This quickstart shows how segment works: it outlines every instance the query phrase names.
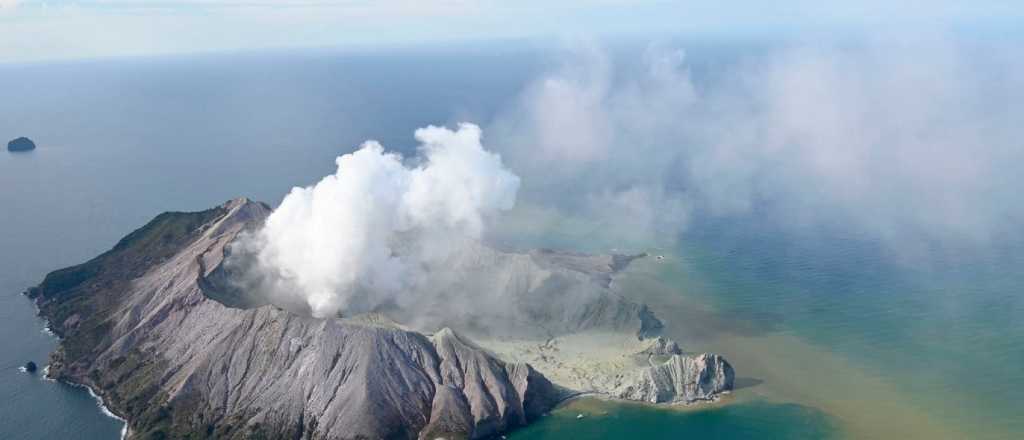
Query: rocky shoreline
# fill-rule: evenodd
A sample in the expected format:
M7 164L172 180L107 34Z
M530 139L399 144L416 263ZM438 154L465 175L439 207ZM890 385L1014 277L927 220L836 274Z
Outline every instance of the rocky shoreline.
M83 388L88 392L91 397L95 399L102 413L106 416L117 420L123 424L120 434L120 438L123 440L129 438L129 425L127 419L115 413L107 404L103 397L99 394L91 387L87 385L63 380L60 382L73 387Z
M100 393L85 383L76 382L67 378L58 378L51 374L51 364L45 364L41 371L42 375L42 379L53 382L56 382L76 388L82 388L86 390L93 399L97 401L97 404L104 415L119 421L123 423L120 438L123 440L129 437L129 425L126 418L114 412ZM34 302L37 316L43 317L45 323L42 331L47 334L56 338L59 344L64 339L52 331L50 327L50 322L45 317L38 306L38 303ZM30 290L26 290L24 294L30 297Z

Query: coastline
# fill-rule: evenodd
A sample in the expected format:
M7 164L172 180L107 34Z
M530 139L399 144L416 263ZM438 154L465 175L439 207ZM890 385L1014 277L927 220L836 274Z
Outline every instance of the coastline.
M103 398L93 390L93 388L87 385L64 380L59 380L51 378L47 376L47 379L53 381L76 388L83 388L88 392L91 397L95 399L99 408L104 415L119 421L123 423L120 436L120 440L124 440L127 438L128 430L128 423L126 419L113 412L106 404ZM47 374L50 365L46 365Z
M128 423L127 419L116 414L107 405L101 395L97 394L93 388L83 383L78 383L67 380L53 378L50 374L50 364L46 364L41 370L41 378L46 381L69 386L73 388L84 388L88 393L96 402L102 414L110 418L117 420L123 424L120 433L120 440L126 440L128 433ZM53 337L57 340L58 344L62 341L61 337L51 330L49 320L41 316L41 311L35 300L29 299L35 309L36 314L44 323L42 331L43 333Z
M629 405L657 410L694 410L711 408L715 408L730 404L732 400L733 391L726 391L713 398L690 401L682 401L659 403L655 403L625 399L606 393L591 391L586 392L579 392L568 396L557 402L551 411L557 410L579 401L593 400L615 404Z

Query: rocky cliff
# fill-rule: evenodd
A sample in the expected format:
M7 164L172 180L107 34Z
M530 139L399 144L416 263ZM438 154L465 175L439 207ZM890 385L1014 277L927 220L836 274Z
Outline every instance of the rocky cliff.
M713 400L723 391L731 390L734 379L734 370L720 355L705 353L696 356L672 355L663 363L642 369L617 390L616 396L623 399L657 403L675 402L692 403L696 401Z

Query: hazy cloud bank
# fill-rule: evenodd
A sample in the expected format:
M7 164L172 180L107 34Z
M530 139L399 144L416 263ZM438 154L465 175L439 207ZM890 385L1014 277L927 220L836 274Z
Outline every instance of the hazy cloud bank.
M1010 45L972 44L939 38L908 42L888 41L846 46L793 46L735 60L701 81L695 81L683 51L654 45L644 52L614 56L589 44L568 52L559 66L532 83L505 115L492 124L492 143L523 178L526 197L565 214L588 218L607 226L606 234L667 244L692 216L762 215L764 221L800 225L830 225L864 234L900 247L932 242L985 244L1015 230L1024 216L1024 205L1015 193L1021 182L1018 169L1024 154L1019 117L1024 111L1020 49Z

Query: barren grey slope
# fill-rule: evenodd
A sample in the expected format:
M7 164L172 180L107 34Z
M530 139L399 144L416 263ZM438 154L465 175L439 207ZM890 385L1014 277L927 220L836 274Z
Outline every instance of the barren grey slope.
M663 324L645 305L628 300L612 288L613 275L638 256L604 255L588 255L546 250L523 252L500 251L477 242L467 242L446 260L425 268L432 275L421 285L417 286L417 295L405 298L406 303L390 311L401 323L426 330L449 326L468 333L482 336L497 335L522 338L546 338L592 330L630 333L641 339L658 334Z
M298 438L321 439L366 438L413 438L440 435L475 438L495 434L525 423L550 408L560 395L556 388L528 365L504 363L445 329L432 337L396 328L302 317L268 305L246 310L226 307L204 294L205 277L222 264L225 246L243 229L268 215L267 206L240 198L212 210L195 213L165 213L124 239L112 250L87 263L49 274L41 285L28 291L62 341L52 358L50 372L53 377L90 386L102 395L111 409L128 420L132 438Z

